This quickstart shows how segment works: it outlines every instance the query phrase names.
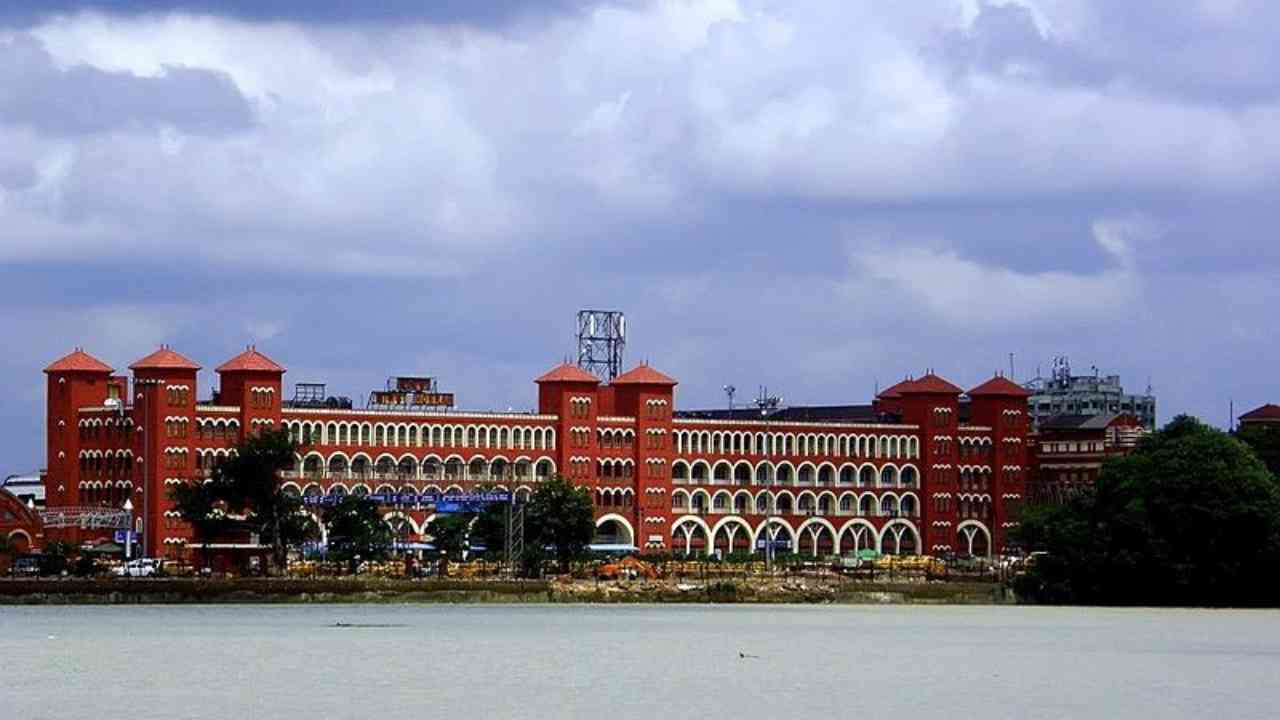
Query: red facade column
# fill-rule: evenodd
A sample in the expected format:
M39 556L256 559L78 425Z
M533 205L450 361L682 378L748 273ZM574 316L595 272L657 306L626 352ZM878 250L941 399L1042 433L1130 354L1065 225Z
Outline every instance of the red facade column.
M82 430L80 424L82 408L103 406L108 396L108 385L112 368L78 348L44 369L47 379L46 430L46 474L44 479L47 506L51 508L77 506L83 503L79 486L82 478L80 453L85 443L81 436ZM80 542L79 533L74 529L56 530L57 536L48 539Z
M636 500L629 519L633 526L633 544L642 550L661 542L663 551L672 548L671 529L673 518L671 509L672 467L674 456L673 421L675 380L646 365L642 365L617 377L612 383L617 411L621 414L633 417L636 440L633 453L635 465L634 488Z
M1018 509L1026 500L1029 469L1027 399L1031 393L1008 379L998 375L968 392L971 402L971 416L973 424L991 427L993 444L992 463L992 552L1003 555L1009 544L1010 531L1017 522Z
M140 433L142 498L134 503L135 516L142 518L143 554L157 558L176 546L165 543L165 539L190 539L190 530L164 515L174 508L167 492L166 479L189 481L195 474L197 374L201 366L163 345L159 350L129 365L134 375L134 399L136 422Z
M920 378L895 385L904 422L917 425L921 446L922 480L922 509L920 519L921 553L933 553L935 547L953 547L957 521L956 474L958 443L960 389L933 373L928 373ZM943 510L938 509L940 495L951 501L942 504Z

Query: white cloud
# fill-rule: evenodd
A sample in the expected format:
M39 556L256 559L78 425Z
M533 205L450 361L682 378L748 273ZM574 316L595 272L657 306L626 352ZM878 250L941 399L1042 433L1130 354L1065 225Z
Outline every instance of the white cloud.
M270 320L254 320L245 324L245 331L258 342L269 340L279 335L284 329L283 323Z
M965 328L1004 329L1050 322L1100 321L1118 313L1129 314L1142 296L1143 281L1135 264L1135 246L1156 237L1155 224L1137 215L1118 219L1098 219L1093 225L1093 240L1113 260L1113 265L1093 273L1058 271L1022 272L996 265L986 265L954 253L922 247L884 247L855 253L852 260L859 277L867 277L900 293L939 320Z

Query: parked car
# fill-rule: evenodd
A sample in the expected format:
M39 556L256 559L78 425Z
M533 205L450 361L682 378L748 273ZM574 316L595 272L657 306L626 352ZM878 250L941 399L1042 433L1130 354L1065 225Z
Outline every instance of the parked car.
M42 560L41 555L31 554L17 556L13 561L9 571L12 576L17 577L35 577L41 575L41 570Z
M138 558L124 563L114 569L114 574L119 577L151 577L160 574L163 568L162 560L154 558Z

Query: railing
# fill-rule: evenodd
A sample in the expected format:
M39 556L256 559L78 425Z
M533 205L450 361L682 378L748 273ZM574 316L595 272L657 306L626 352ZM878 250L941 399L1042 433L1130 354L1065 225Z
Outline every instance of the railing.
M43 524L48 528L66 528L70 527L126 529L131 525L131 513L117 508L87 506L89 507L64 507L46 508L40 511Z
M545 481L551 476L536 474L524 476L514 475L473 475L469 473L428 475L368 472L363 473L349 472L303 471L281 471L280 478L287 480L326 481L349 481L387 483L458 482L499 482L512 483Z

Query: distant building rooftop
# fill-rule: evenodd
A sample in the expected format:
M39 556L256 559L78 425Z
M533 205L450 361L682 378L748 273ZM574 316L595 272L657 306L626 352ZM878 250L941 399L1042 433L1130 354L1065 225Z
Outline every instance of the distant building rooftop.
M792 406L762 411L755 407L677 411L674 416L678 418L754 421L767 420L778 422L855 422L868 423L883 422L890 419L887 415L877 413L871 404L857 404L856 405Z
M1116 413L1106 413L1095 415L1073 414L1056 415L1041 421L1039 427L1041 431L1058 430L1098 430L1105 429L1125 418L1129 418L1131 422L1137 423L1136 418Z
M45 507L45 488L39 473L29 473L12 475L0 480L0 488L6 490L15 496L25 504L30 499L36 507Z

